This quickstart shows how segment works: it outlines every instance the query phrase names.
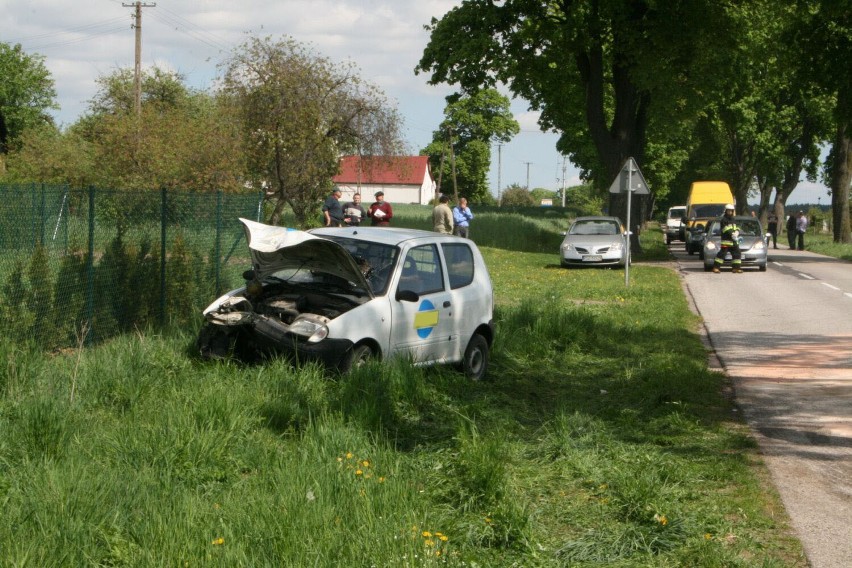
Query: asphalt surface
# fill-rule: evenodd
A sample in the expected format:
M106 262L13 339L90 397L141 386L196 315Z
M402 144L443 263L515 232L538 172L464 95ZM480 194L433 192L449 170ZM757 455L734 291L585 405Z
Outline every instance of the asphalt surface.
M770 250L768 270L762 273L747 268L744 274L706 273L697 255L686 255L682 242L675 242L670 247L694 309L703 319L708 341L722 369L732 378L737 403L743 411L810 564L815 568L852 568L852 264L804 251Z

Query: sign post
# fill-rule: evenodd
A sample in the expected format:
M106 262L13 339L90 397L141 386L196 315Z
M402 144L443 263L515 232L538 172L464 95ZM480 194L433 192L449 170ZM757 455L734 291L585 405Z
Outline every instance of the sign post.
M632 234L631 225L631 199L634 192L639 195L645 195L650 193L648 186L634 159L630 157L626 161L618 175L611 185L609 191L611 193L627 193L627 205L626 222L627 232L625 273L625 286L629 288L629 270L631 259L631 238Z

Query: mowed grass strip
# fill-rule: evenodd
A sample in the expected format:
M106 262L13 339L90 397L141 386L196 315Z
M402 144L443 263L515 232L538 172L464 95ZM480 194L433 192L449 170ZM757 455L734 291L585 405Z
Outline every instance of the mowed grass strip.
M201 566L806 566L804 558L760 464L756 448L729 397L725 377L707 370L706 357L675 272L664 266L633 265L628 288L621 270L565 270L558 267L558 255L483 247L495 286L497 336L488 380L472 384L451 368L415 369L403 363L367 365L346 378L330 377L314 366L295 369L282 360L251 366L201 363L192 356L193 330L127 335L91 349L49 356L0 342L0 559L7 566Z

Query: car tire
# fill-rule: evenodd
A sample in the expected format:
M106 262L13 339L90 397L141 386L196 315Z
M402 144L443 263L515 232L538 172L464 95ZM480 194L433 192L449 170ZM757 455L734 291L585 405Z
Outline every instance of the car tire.
M767 268L766 264L760 264L758 268L759 271L762 272L766 272Z
M475 333L471 338L465 350L461 365L461 369L468 378L475 381L481 380L485 375L487 371L489 359L489 348L487 340L481 334Z
M666 244L669 245L672 243L673 239L670 237L666 237Z
M711 272L713 268L713 266L714 265L705 263L704 266L704 271L707 272Z
M340 364L339 369L342 374L348 374L351 370L362 366L369 361L374 358L375 355L370 345L366 344L360 344L354 346Z

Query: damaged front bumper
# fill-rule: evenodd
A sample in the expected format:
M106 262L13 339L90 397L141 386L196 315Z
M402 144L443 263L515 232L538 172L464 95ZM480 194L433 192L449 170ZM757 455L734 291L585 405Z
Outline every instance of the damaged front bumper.
M254 312L249 301L241 297L231 297L220 303L215 309L204 311L208 322L199 337L198 346L201 357L209 359L221 359L235 355L239 358L248 358L270 354L283 355L298 363L317 361L330 368L337 368L352 349L353 343L347 339L328 338L328 318L315 314L302 314L289 324L276 317Z

